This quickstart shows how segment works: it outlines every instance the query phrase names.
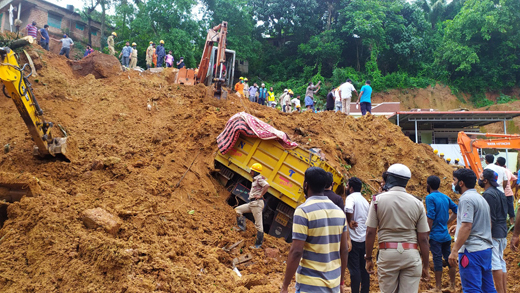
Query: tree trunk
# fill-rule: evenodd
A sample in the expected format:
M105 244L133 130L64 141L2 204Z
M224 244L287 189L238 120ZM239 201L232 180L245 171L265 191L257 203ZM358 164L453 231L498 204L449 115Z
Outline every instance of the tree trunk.
M92 46L91 33L91 18L89 13L88 18L88 30L87 28L88 34L88 41L90 46Z
M102 13L101 18L101 27L100 34L101 38L104 38L105 36L105 21L106 9L105 0L101 0ZM101 42L101 50L102 50L104 46L103 42Z

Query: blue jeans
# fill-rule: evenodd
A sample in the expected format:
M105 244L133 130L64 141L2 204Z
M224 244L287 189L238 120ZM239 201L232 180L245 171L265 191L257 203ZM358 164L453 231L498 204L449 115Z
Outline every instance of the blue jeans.
M265 105L265 98L258 98L258 103L262 105Z
M430 245L430 249L432 253L434 266L434 270L435 272L440 271L442 271L443 267L443 260L442 262L443 256L449 268L449 266L448 259L451 252L451 241L443 242L438 242L434 240L430 239L429 241Z
M70 48L68 48L62 47L60 51L59 55L65 55L68 59L69 57Z
M122 59L122 65L126 67L130 66L129 65L129 57L127 57L123 56Z
M49 43L47 42L43 42L42 40L41 45L41 47L48 51L49 51Z
M510 219L514 219L515 218L514 203L514 196L507 196L506 199L507 199L508 209L508 214Z
M367 102L362 102L360 103L361 109L361 111L363 116L366 115L366 111L367 112L371 113L371 103Z
M492 247L483 251L469 252L465 249L464 253L459 253L459 270L463 292L466 293L495 293L497 292L494 286L491 263L492 257ZM461 260L466 257L468 263L465 268L463 265L465 263Z

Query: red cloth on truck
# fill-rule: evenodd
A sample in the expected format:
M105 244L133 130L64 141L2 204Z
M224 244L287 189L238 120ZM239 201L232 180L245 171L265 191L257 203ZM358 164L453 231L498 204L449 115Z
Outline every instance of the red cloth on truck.
M225 154L232 149L241 134L250 137L257 137L264 140L274 139L280 143L285 149L295 149L299 145L291 141L285 133L276 129L270 125L249 114L243 112L239 112L229 119L223 132L217 137L217 141L219 150L222 154Z

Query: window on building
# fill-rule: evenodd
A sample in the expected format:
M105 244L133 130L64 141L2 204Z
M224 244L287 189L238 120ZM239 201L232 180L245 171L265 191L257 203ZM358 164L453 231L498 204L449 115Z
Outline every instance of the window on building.
M56 28L61 29L61 25L62 17L58 15L54 14L48 13L48 20L47 22L50 27L52 27Z
M83 31L84 31L85 27L86 26L80 23L76 23L76 29Z
M91 35L96 36L97 36L97 31L91 31Z

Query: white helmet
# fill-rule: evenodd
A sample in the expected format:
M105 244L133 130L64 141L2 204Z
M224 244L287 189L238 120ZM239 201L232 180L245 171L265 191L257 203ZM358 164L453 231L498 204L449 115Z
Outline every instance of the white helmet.
M408 180L411 179L411 172L409 168L402 164L399 163L391 165L388 169L387 172L390 176L390 174L398 178L404 179Z
M288 92L288 89L284 89L284 92Z

